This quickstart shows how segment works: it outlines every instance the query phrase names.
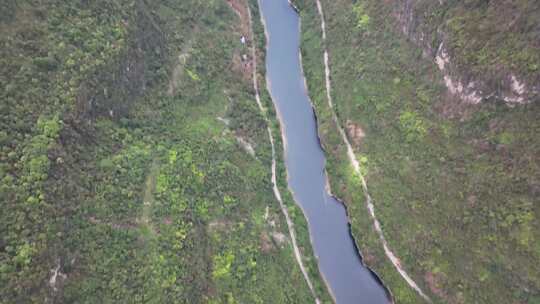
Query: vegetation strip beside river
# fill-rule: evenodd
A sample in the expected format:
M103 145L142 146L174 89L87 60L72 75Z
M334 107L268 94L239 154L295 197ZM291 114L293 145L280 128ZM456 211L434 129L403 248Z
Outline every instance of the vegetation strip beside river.
M294 229L294 225L289 215L287 208L284 204L280 191L277 185L276 168L276 153L273 135L267 115L266 111L263 106L261 101L258 84L257 58L256 45L254 41L254 35L251 10L248 5L248 11L250 31L250 37L252 41L251 49L252 51L253 65L252 63L253 74L252 78L256 101L260 111L268 124L267 129L272 151L272 161L271 170L272 176L271 178L273 191L276 199L279 203L282 212L286 220L287 225L293 248L296 260L309 287L315 299L315 303L319 304L320 300L317 296L314 289L313 284L310 279L303 262L303 259L297 244L296 233Z
M332 118L345 144L347 151L347 155L351 165L358 176L360 180L362 189L365 196L366 206L372 219L375 230L379 237L384 249L386 255L396 269L409 285L412 288L422 296L426 301L431 302L428 296L423 292L402 267L397 257L389 248L380 224L375 214L375 208L372 199L369 194L367 184L365 178L362 174L360 164L347 136L341 125L335 112L332 100L332 95L331 91L332 87L331 83L330 60L327 47L326 49L326 28L323 9L320 0L316 0L317 9L320 18L322 35L322 42L324 50L325 85L328 104L332 114Z

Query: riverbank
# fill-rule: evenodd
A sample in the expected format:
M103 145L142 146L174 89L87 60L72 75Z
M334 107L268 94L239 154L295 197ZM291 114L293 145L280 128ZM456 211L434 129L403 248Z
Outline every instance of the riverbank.
M319 258L319 266L327 282L334 291L334 295L339 303L358 303L358 301L367 301L371 303L387 303L386 294L370 273L362 265L356 248L351 238L345 212L342 206L326 193L326 178L324 174L324 159L317 133L316 119L307 94L298 51L299 45L298 32L291 32L289 28L301 26L298 17L285 1L283 3L265 3L266 16L271 22L270 32L271 40L270 58L267 64L270 71L267 77L271 80L271 86L274 102L279 110L279 117L287 146L285 151L289 186L293 189L295 199L308 219L312 241L316 254ZM280 20L278 25L275 20Z
M301 262L306 269L305 273L308 277L306 278L317 302L328 303L334 302L322 275L319 270L316 258L312 248L312 240L309 232L307 220L299 206L295 203L289 188L287 180L287 173L283 156L285 149L283 142L283 131L280 125L275 107L267 87L268 81L264 64L266 59L266 51L268 44L268 36L265 29L264 20L260 12L260 4L258 0L248 0L252 14L252 28L254 35L254 45L256 54L257 68L254 77L257 81L256 87L259 88L259 96L260 100L257 101L269 123L269 136L273 142L273 161L272 165L273 183L278 188L274 190L276 197L285 208L282 212L287 213L292 222L291 233L295 235L298 249ZM274 136L274 134L279 134L279 136Z

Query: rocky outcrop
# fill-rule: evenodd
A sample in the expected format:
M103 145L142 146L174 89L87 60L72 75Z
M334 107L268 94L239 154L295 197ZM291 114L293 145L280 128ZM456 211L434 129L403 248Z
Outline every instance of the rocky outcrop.
M444 0L425 2L426 1L412 0L398 1L394 0L392 4L393 15L396 19L400 31L412 42L422 48L424 57L434 61L442 74L444 83L450 94L458 98L466 104L477 104L485 102L502 102L511 107L540 101L540 73L533 75L528 71L524 71L509 64L492 63L486 71L477 68L473 71L472 67L458 63L455 57L456 49L451 47L451 32L449 34L447 17L440 17L436 20L427 13L449 10ZM485 48L489 49L489 45L485 44Z
M466 103L473 104L477 104L491 99L504 101L508 106L512 106L529 103L538 99L539 88L527 84L512 72L507 72L505 77L497 80L498 86L494 87L487 84L489 80L484 78L467 75L467 71L453 64L450 57L449 51L442 41L435 55L435 61L444 78L444 83L450 93L458 97Z

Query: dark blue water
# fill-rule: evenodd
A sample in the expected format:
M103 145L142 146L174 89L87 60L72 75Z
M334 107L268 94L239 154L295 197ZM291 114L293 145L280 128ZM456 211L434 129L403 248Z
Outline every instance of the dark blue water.
M286 164L289 178L288 182L296 201L302 208L308 220L315 253L318 257L319 267L327 282L338 304L361 303L371 304L388 303L389 301L385 290L371 273L362 264L349 231L348 221L344 207L330 196L325 189L324 156L318 140L316 122L309 98L306 93L299 57L299 18L295 11L289 6L287 0L260 0L261 9L269 39L266 59L267 75L273 100L280 116L280 121L284 129L286 145Z

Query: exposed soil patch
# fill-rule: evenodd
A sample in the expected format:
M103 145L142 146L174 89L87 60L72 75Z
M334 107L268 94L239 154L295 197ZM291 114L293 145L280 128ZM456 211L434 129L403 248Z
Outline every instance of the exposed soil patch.
M227 2L234 12L238 15L240 19L240 23L237 25L240 27L240 31L243 36L248 37L249 37L250 33L249 14L247 10L246 4L241 0L227 0Z
M223 220L218 220L210 222L208 225L208 231L211 232L223 232L227 231L231 229L232 223L229 221L222 219Z
M353 143L356 147L359 147L362 141L365 136L365 134L362 128L357 124L349 120L348 120L346 124L346 130L348 135L351 139Z
M441 286L441 282L443 278L442 274L438 274L430 272L427 272L424 277L424 279L427 284L432 292L449 303L453 304L462 303L462 301L457 300L450 297L448 295L443 289Z
M233 53L232 64L232 70L242 75L242 79L246 82L250 82L251 80L251 76L253 65L253 61L251 57L247 54L247 50L246 48L246 53L242 53L236 50L234 54Z
M232 60L232 70L241 73L243 78L246 82L250 82L251 80L254 58L250 57L248 45L252 43L253 40L251 35L249 15L246 4L241 0L227 0L227 2L231 8L239 17L239 21L234 30L238 32L241 37L238 41L238 44L242 47L234 52Z
M267 232L262 232L260 236L260 247L262 252L267 253L271 252L273 249L273 245Z
M252 144L247 140L242 137L238 136L237 138L236 136L237 141L239 144L243 149L245 151L250 155L253 157L255 156L255 150Z
M285 234L278 232L273 232L272 234L272 238L273 240L276 244L277 245L281 247L287 240L287 238Z
M377 258L376 256L372 254L369 250L365 249L363 249L362 252L362 257L365 263L372 265L376 263L378 259Z
M63 282L67 279L67 275L61 271L61 265L59 262L58 265L54 268L50 270L51 274L51 276L49 280L49 285L53 292L56 293L59 289L63 287Z

